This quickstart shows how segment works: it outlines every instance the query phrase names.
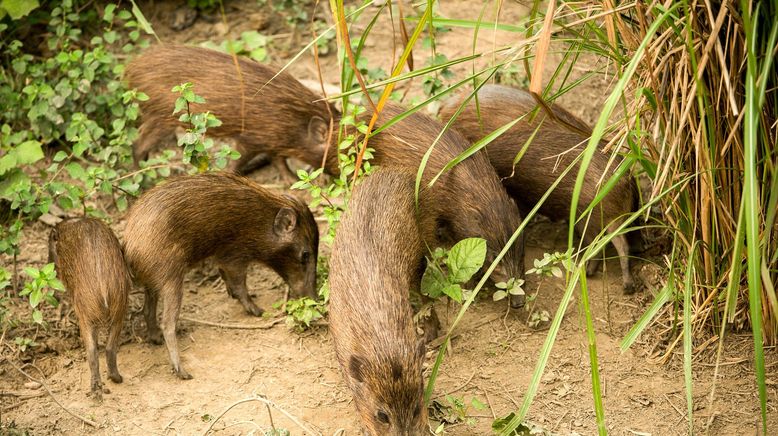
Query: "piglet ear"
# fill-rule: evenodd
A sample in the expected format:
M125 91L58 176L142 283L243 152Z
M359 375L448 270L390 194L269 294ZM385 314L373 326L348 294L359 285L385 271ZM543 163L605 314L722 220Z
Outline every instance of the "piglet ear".
M364 382L365 376L364 371L366 364L365 360L361 356L352 355L349 360L348 372L350 376L359 382Z
M453 231L452 225L450 221L443 217L439 217L436 222L435 234L437 241L443 245L451 245L455 242L452 235Z
M317 116L313 116L309 121L308 130L308 135L311 145L318 146L327 142L328 133L329 129L329 123L322 118Z
M274 233L279 236L286 235L295 230L297 223L297 214L294 209L287 207L283 207L278 212L275 218L274 225Z
M57 251L58 231L55 227L50 233L49 237L48 252L49 250L48 257L48 263L56 263L57 259Z

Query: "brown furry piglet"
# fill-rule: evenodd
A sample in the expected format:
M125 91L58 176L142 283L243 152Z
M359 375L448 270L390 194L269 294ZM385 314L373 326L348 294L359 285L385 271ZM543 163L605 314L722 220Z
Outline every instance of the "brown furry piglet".
M326 102L288 74L239 56L240 73L236 68L232 57L228 54L204 48L170 44L160 44L151 48L128 64L125 75L130 87L138 89L148 95L149 99L140 103L141 117L140 137L133 147L136 162L147 159L150 152L174 134L180 114L173 115L177 94L170 91L174 86L187 82L193 83L195 93L205 98L206 102L201 105L194 104L190 109L194 112L209 111L222 121L222 125L208 129L209 136L235 139L235 148L241 155L240 159L231 162L227 169L243 173L251 171L261 155L268 155L280 171L282 176L290 180L297 180L285 164L285 158L295 158L314 166L320 166L328 135L330 117Z
M126 258L136 281L145 286L146 300L144 308L149 340L160 345L164 337L173 367L179 379L191 379L190 375L181 367L175 331L183 294L182 286L185 272L197 262L211 258L218 264L229 295L238 299L249 313L259 317L263 312L251 299L246 288L246 272L250 262L259 261L270 267L288 283L293 296L316 297L316 273L319 232L309 208L294 197L272 193L248 179L228 173L206 173L198 175L178 177L156 187L142 195L129 211L124 236ZM157 324L156 307L159 296L163 302L162 331Z
M483 272L506 244L521 222L521 215L516 205L506 192L484 152L479 152L470 156L443 174L429 190L429 210L434 210L438 220L435 231L426 232L421 236L429 245L450 247L459 240L471 237L481 237L487 241L487 257ZM416 173L424 155L432 144L438 139L426 165L422 180L425 187L450 161L465 151L471 145L462 135L450 128L441 135L443 124L419 112L415 112L370 138L368 146L375 149L373 162L384 167L401 168ZM524 235L520 234L493 273L491 279L496 282L524 277ZM389 102L380 114L377 126L381 126L406 110L400 106ZM512 307L524 306L524 296L511 295Z
M329 276L330 294L329 321L338 360L346 383L352 391L355 404L367 435L412 436L427 434L427 411L424 405L422 367L424 359L424 340L417 339L408 292L418 291L423 270L425 249L422 238L424 224L417 221L414 203L414 174L381 168L361 181L355 189L348 208L338 228L332 250ZM420 219L435 221L434 217L422 209Z
M489 159L501 178L510 195L514 197L523 213L528 213L551 186L559 175L586 146L588 137L549 117L542 111L532 120L527 116L486 146ZM478 111L473 98L452 125L473 143L507 123L532 111L536 106L533 96L526 91L499 85L486 85L478 91ZM605 225L612 232L619 226L623 217L637 208L637 192L635 184L630 177L623 177L593 212L586 232L582 235L585 243L589 244ZM577 164L543 204L539 212L553 219L567 219L578 168ZM579 201L579 213L583 212L597 195L600 179L608 167L609 155L597 150L593 156L587 172ZM635 286L629 267L629 243L625 235L619 235L611 240L619 255L625 294L634 292ZM560 107L552 106L555 116L582 131L589 131L589 127L576 117ZM441 118L447 121L461 105L465 95L446 102L441 111ZM536 136L514 169L513 162L516 156L540 124ZM587 274L596 273L600 260L592 260L587 266ZM618 162L614 162L607 171L605 181L613 174ZM581 233L586 223L582 221L576 226Z
M98 327L108 327L108 337L106 345L106 361L108 368L108 376L114 383L121 383L123 379L118 370L116 358L122 326L127 309L128 297L131 287L131 278L126 266L120 243L109 227L99 220L89 218L77 218L66 220L58 224L51 232L49 238L49 262L54 262L58 276L71 296L91 372L91 391L97 399L102 399L103 387L99 371L98 344Z

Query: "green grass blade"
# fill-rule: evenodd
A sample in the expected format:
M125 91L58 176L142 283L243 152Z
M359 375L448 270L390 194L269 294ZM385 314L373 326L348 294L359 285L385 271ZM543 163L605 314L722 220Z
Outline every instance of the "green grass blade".
M325 30L320 32L318 36L314 38L300 50L285 64L279 69L277 73L273 76L261 87L255 92L254 97L261 92L264 87L285 71L315 44L320 40L326 36L326 34L335 29L336 25L335 23ZM352 17L360 13L373 3L367 1L365 4L348 14L346 18ZM339 95L337 96L333 96L332 99L336 99L342 97Z
M687 267L684 290L683 323L684 372L684 376L688 416L689 434L694 435L693 404L692 351L692 322L691 317L692 295L694 291L693 284L693 279L695 272L695 259L698 242L694 242L693 247L687 262Z
M591 137L585 150L575 183L571 202L568 237L568 246L573 247L575 223L577 222L576 214L585 175L594 153L597 149L607 127L609 117L613 112L627 85L641 62L647 46L660 26L670 17L672 13L681 3L676 3L662 13L651 25L647 31L645 37L634 53L632 59L607 100L595 126Z
M669 270L668 282L657 295L651 305L631 328L622 340L620 344L620 348L622 352L627 350L650 324L653 319L670 299L673 293L674 283L674 274Z
M764 349L762 326L761 278L761 252L759 248L759 227L758 222L759 214L755 212L759 210L758 175L756 166L758 142L759 117L761 109L757 102L764 99L757 95L756 81L758 74L756 56L757 35L751 19L750 7L752 3L746 0L741 0L741 11L746 37L747 67L745 78L745 87L744 146L744 196L747 263L749 305L754 345L754 360L763 426L763 433L767 434L767 418Z
M506 64L499 64L492 67L487 68L475 73L475 74L455 83L444 90L430 97L384 123L379 127L375 129L371 132L371 137L388 128L407 117L423 108L432 102L438 100L466 83L476 77L489 73L488 77L490 77L501 67Z
M512 32L526 32L526 27L512 25L496 22L479 21L459 19L454 19L434 17L433 22L436 27L456 27L470 29L475 29L479 27L487 27L485 26L493 27L500 30ZM406 20L411 21L418 21L420 17L406 17Z
M437 181L440 176L461 162L479 151L516 124L523 119L525 115L524 115L513 120L498 128L468 148L445 165L433 178L429 183L430 188Z
M740 280L742 268L742 251L744 247L744 241L745 227L744 223L745 217L745 198L742 198L739 210L735 238L733 242L732 259L732 264L730 269L728 283L726 293L726 299L727 301L725 315L730 323L734 322L737 308L736 300L738 291L740 287Z
M446 351L450 341L450 337L447 336L443 343L440 347L437 355L435 363L430 374L429 381L425 389L424 395L424 399L425 405L429 405L432 393L439 371L441 365Z
M537 365L525 394L524 401L518 412L504 428L500 435L503 436L512 436L515 430L524 420L527 414L538 389L544 370L549 358L551 350L555 341L563 318L571 299L574 290L580 274L580 269L576 269L569 281L564 294L550 326L546 339L540 351Z
M589 300L586 278L586 274L580 274L581 296L581 300L585 317L586 325L586 329L590 360L592 384L592 389L598 432L600 436L607 436L607 429L605 423L604 410L602 400L596 344L596 336L593 325Z
M369 90L382 87L390 84L406 80L431 73L431 72L469 61L483 56L483 52L478 54L470 55L459 58L443 63L431 66L421 68L379 81L374 82L365 86ZM342 93L338 95L330 96L329 99L337 99L353 95L362 93L362 89L354 89Z
M620 164L612 176L608 179L588 206L580 215L579 220L588 215L620 181L624 177L630 177L630 171L632 167L637 161L636 157L632 155L628 155Z

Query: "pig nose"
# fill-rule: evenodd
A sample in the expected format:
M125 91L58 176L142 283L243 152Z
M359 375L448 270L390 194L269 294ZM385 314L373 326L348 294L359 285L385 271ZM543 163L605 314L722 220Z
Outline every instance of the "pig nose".
M525 295L510 295L510 304L513 309L518 309L524 307L525 303Z

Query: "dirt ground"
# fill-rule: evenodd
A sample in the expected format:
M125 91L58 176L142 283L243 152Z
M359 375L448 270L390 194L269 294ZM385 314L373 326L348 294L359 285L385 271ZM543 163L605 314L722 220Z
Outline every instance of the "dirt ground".
M187 276L179 336L183 363L195 379L181 382L171 372L166 349L143 342L142 290L135 289L118 359L124 383L104 382L111 391L100 405L88 397L89 375L74 316L67 302L61 308L62 323L53 331L36 333L41 345L31 358L12 360L36 378L41 379L65 408L97 423L97 428L88 427L57 405L41 388L33 386L5 360L0 361L0 433L26 429L31 434L110 434L135 435L202 434L212 425L218 435L261 434L272 427L288 429L293 434L306 434L300 423L314 434L360 434L350 392L343 383L326 325L301 334L279 323L267 329L268 321L247 316L238 302L229 298L221 281L208 267L193 271ZM688 433L681 348L664 364L659 361L664 344L648 334L623 354L618 344L662 287L660 268L650 261L637 262L633 270L646 281L646 290L634 296L621 295L618 261L608 260L605 271L589 279L608 432L615 435L663 435ZM530 328L525 311L506 311L506 305L483 297L468 312L444 362L433 397L447 405L446 395L463 399L468 406L474 397L486 406L483 410L467 407L468 421L446 425L445 432L452 435L490 434L492 421L519 408L546 335L546 327ZM597 434L592 397L588 347L577 293L567 312L529 416L531 422L555 435ZM712 407L708 403L715 359L715 346L700 342L694 369L695 429L713 434L758 434L759 408L751 358L752 342L748 334L730 336L723 357ZM218 41L250 29L277 33L276 45L293 47L270 53L275 63L282 64L294 55L297 36L273 21L273 14L252 2L227 6L226 24L200 19L182 32L168 27L174 7L164 2L141 4L162 40L197 43L207 39ZM593 121L613 79L607 70L561 98L561 103L589 123ZM545 252L565 250L566 224L537 220L529 227L527 237L527 268ZM270 306L283 297L285 286L279 277L262 266L252 268L247 282L259 306L268 309L270 320L278 314ZM38 222L26 230L19 266L45 264L48 227ZM368 47L368 59L388 71L391 64L392 32L386 15L378 23ZM529 278L525 290L538 291L537 308L554 313L562 295L562 280ZM436 48L450 59L468 54L472 46L472 30L457 29L439 36ZM778 426L776 391L778 364L774 349L767 349L768 413L771 427ZM449 18L474 19L480 12L480 2L453 0L444 2L438 13ZM517 41L516 33L482 31L479 50ZM293 74L306 79L316 78L312 57L306 54L290 67ZM514 24L527 10L513 1L504 3L499 20ZM332 55L322 58L325 80L335 84L337 60ZM266 167L252 176L262 183L277 183L277 173ZM446 326L454 318L456 307L437 306ZM601 67L596 60L581 60L576 75ZM276 405L270 409L260 401L235 403L259 394ZM113 229L121 236L124 224L122 216L114 216ZM250 329L217 327L203 322L240 326L264 326ZM470 63L453 69L458 78L470 71ZM553 56L546 69L550 75L558 58ZM664 332L668 326L657 325L649 333ZM428 352L427 365L433 365L435 350ZM360 32L359 24L352 29L352 36ZM101 356L101 369L105 380L105 364Z

